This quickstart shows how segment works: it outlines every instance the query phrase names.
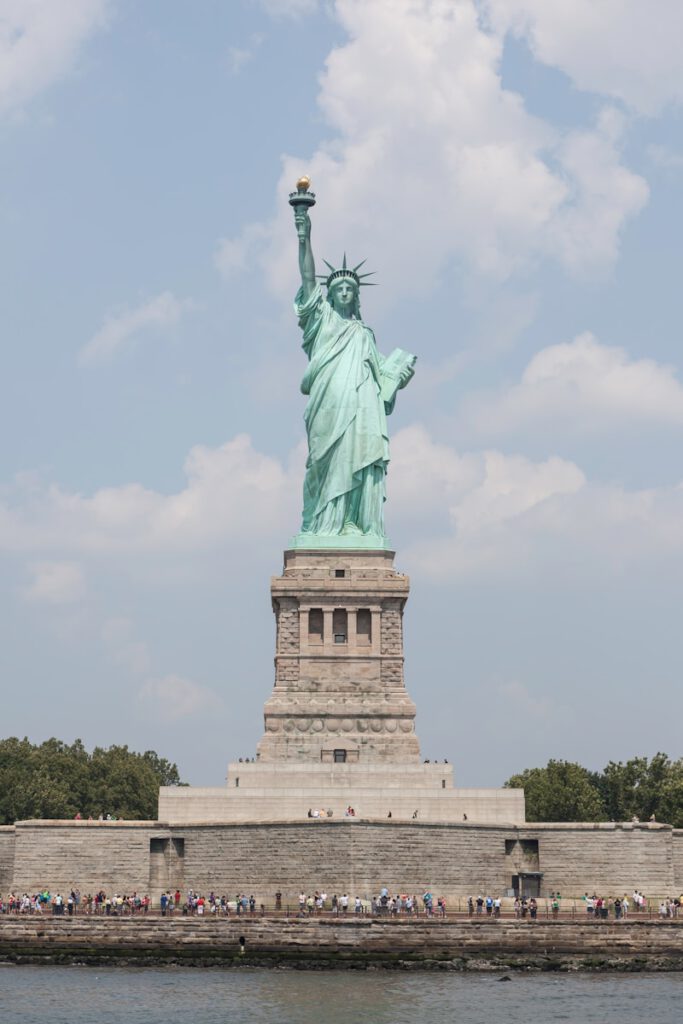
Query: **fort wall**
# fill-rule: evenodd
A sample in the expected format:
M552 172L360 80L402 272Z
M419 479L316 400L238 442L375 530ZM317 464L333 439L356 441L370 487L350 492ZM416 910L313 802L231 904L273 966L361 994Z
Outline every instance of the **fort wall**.
M22 822L0 832L0 871L4 871L3 891L36 892L46 886L53 892L79 887L83 894L104 888L108 893L149 892L156 901L165 888L212 890L232 897L237 892L254 893L258 902L271 906L278 890L285 901L295 905L300 891L320 890L369 897L385 884L391 891L423 892L426 888L450 900L480 893L505 894L520 874L537 879L541 896L559 890L565 898L579 897L586 891L615 895L639 889L651 898L676 895L683 889L682 832L661 824L536 824L509 826L365 820L358 818L173 826L158 822L110 822L44 821ZM15 844L12 870L11 837Z
M12 885L14 870L15 836L15 830L14 826L0 826L0 893L6 893Z
M530 824L519 830L521 836L538 840L544 890L580 895L587 891L616 895L631 894L635 888L647 895L675 895L683 884L682 864L675 871L673 851L673 829L665 825L618 823L544 823L534 826Z
M672 852L673 870L676 888L675 895L680 896L683 891L683 829L674 829L672 836Z
M84 893L103 889L109 893L120 892L147 891L150 881L150 840L160 833L154 822L103 822L42 820L16 823L16 831L13 884L14 891L35 893L47 886L51 892L67 892L76 886Z

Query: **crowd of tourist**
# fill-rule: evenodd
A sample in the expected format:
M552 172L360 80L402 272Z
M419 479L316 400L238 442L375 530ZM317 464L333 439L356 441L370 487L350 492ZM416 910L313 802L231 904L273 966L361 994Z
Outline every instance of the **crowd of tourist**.
M625 919L629 914L632 908L636 914L647 912L649 908L647 900L641 891L636 889L632 894L632 900L625 894L621 897L608 898L594 894L591 896L586 892L582 898L587 915L595 920L607 920L612 916L617 920ZM659 905L659 916L663 918L678 916L683 897L678 898L670 897L661 901Z
M385 885L372 897L344 893L328 895L323 889L310 893L301 891L294 905L283 906L282 892L275 892L274 901L268 908L252 894L219 895L212 890L207 896L190 888L184 895L179 889L164 891L156 902L147 894L108 894L103 890L82 896L78 888L73 888L66 895L46 889L34 894L10 894L4 898L0 896L0 914L46 914L58 917L78 914L112 916L116 917L146 915L152 909L163 917L176 915L197 916L263 915L267 912L294 914L301 918L325 914L344 917L352 915L447 918L446 897L436 897L427 889L421 894L391 893ZM466 912L471 917L500 918L504 908L518 919L536 920L541 910L546 917L558 917L562 909L562 894L554 892L542 900L532 897L516 896L511 904L497 895L470 896L466 902ZM624 920L631 913L656 913L638 889L631 896L604 897L586 892L580 901L571 900L568 909L575 912L582 903L588 918L595 921ZM683 901L682 897L661 899L657 913L660 919L677 918ZM459 900L456 913L463 910Z
M347 893L329 895L324 891L316 891L312 894L300 893L298 900L298 912L300 917L311 916L315 914L329 913L343 916L352 913L358 915L405 915L412 916L422 913L430 917L436 913L443 917L446 917L446 899L441 895L435 901L432 893L426 890L419 898L416 894L400 893L391 895L387 887L382 887L377 895L362 898L358 895L351 896ZM276 894L276 910L278 902Z
M24 893L20 896L11 892L4 900L0 895L0 913L22 913L51 914L55 916L72 916L79 913L96 914L120 916L147 913L152 905L152 901L149 895L141 895L134 891L132 895L106 894L103 890L82 897L79 889L71 889L66 897L59 892L52 894L47 888L35 894Z

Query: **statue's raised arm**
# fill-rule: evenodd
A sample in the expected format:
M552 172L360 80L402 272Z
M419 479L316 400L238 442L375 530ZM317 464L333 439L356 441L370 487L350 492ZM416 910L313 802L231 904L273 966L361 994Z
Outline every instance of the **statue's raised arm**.
M290 203L293 207L296 227L299 244L299 267L301 275L304 302L308 299L314 290L316 281L314 259L311 244L311 222L308 210L315 202L315 194L308 191L310 179L304 176L297 183L297 192L290 194Z
M393 411L397 395L413 376L415 356L396 348L386 359L378 351L372 330L362 321L359 294L369 274L358 273L362 264L347 266L346 256L338 269L325 261L330 272L324 276L326 296L317 283L310 237L311 223L308 209L315 204L315 195L308 190L310 180L304 176L297 183L297 191L290 194L299 243L299 265L302 282L294 304L303 334L303 347L309 361L300 389L309 397L304 416L308 439L308 456L304 486L304 503L302 529L292 543L296 548L344 548L385 549L389 546L384 530L383 510L389 450L387 416Z

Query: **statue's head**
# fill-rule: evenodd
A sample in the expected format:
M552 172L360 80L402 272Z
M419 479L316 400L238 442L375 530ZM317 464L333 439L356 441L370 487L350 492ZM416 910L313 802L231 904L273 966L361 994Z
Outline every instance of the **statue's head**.
M345 317L350 316L360 320L359 285L351 276L338 276L328 287L328 300L337 313Z
M364 281L372 273L359 274L358 271L365 261L352 268L347 267L346 254L344 254L342 268L336 269L328 262L324 261L330 271L329 275L319 275L326 281L328 300L334 309L343 316L351 316L360 320L360 306L359 295L360 287L372 283Z

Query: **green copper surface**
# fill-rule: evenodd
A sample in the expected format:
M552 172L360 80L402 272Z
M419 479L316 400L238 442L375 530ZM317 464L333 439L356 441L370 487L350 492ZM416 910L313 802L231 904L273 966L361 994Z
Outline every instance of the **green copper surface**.
M299 261L302 283L295 299L295 308L303 334L303 347L309 361L300 389L309 398L304 415L308 439L308 456L304 486L304 505L301 532L291 541L294 548L388 549L383 516L389 448L387 417L393 410L397 393L413 377L415 356L396 348L387 358L379 353L372 330L361 320L359 299L360 275L346 265L346 257L340 270L332 269L326 296L317 282L310 238L309 204L295 194L289 199L294 208L299 245Z

